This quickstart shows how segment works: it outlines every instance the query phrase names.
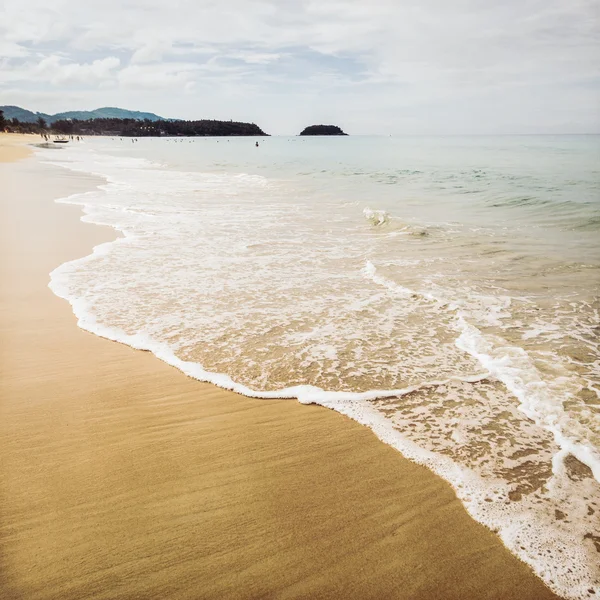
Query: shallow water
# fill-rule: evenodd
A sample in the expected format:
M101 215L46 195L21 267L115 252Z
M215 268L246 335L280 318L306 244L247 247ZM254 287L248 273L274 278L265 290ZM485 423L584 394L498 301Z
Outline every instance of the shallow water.
M101 174L108 182L98 190L64 200L85 206L86 220L111 225L126 236L96 249L92 256L62 265L52 273L52 290L70 300L83 328L152 352L193 376L257 397L289 397L332 407L371 427L381 438L448 479L471 514L490 527L556 591L572 599L600 595L600 321L598 291L600 268L600 138L593 136L484 138L265 138L257 149L253 139L91 139L56 152L40 149L42 159L75 170Z

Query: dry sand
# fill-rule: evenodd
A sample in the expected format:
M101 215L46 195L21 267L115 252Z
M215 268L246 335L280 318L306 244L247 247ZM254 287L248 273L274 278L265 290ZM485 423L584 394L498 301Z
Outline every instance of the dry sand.
M17 161L26 157L32 153L32 149L27 144L42 141L40 137L36 135L26 134L10 134L0 133L0 163Z
M556 597L485 528L471 520L447 483L379 441L369 430L330 410L291 402L248 399L192 380L148 354L93 336L77 328L70 306L47 289L48 273L63 261L87 254L93 245L114 238L114 231L80 222L80 208L54 204L51 199L91 188L95 180L41 164L34 158L1 166L0 237L0 599L189 599L256 598L547 599Z

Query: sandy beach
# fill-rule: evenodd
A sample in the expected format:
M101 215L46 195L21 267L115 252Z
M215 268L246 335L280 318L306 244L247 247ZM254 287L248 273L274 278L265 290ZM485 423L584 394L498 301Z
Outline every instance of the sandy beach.
M350 598L543 600L557 597L526 566L506 550L497 536L470 518L447 483L378 440L370 430L333 411L288 400L251 400L189 378L150 355L79 330L69 305L48 289L49 272L65 261L88 254L93 246L115 238L115 231L81 222L79 207L55 204L52 200L92 188L101 181L39 163L24 144L25 136L0 136L1 235L0 484L0 597L7 600L76 599Z
M34 143L40 141L40 137L36 135L12 134L0 133L0 163L9 162L14 162L22 159L28 156L32 153L32 149L27 145L30 143Z

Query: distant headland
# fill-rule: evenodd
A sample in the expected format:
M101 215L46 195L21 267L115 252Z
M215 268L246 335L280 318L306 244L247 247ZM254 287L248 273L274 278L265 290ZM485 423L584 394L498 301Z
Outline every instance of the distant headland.
M234 121L202 120L188 121L184 120L164 119L152 113L145 113L115 108L104 108L91 111L75 111L53 115L47 115L12 106L0 106L0 131L8 131L18 133L30 133L72 135L91 135L143 137L178 136L194 137L199 136L268 136L257 124Z
M343 136L347 135L340 127L332 125L313 125L305 128L299 135L302 136Z

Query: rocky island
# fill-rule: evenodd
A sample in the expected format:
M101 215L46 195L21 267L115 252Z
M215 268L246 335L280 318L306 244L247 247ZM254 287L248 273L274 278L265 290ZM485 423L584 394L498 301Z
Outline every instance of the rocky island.
M305 128L299 135L302 136L343 136L347 135L340 127L332 125L313 125Z

